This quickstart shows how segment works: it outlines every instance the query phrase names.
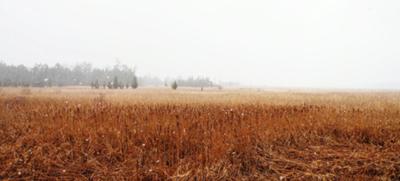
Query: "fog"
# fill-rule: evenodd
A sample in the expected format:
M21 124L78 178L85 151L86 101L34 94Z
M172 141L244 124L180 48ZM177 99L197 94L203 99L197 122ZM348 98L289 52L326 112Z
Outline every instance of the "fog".
M204 0L200 1L180 0L157 0L135 1L122 0L116 1L104 0L0 0L0 60L9 64L21 64L32 66L37 63L73 65L80 62L89 62L95 66L102 67L114 64L116 59L125 64L136 67L139 74L163 77L192 76L207 76L216 81L231 81L250 86L336 88L371 88L375 89L400 88L400 1L390 0L381 1L363 0L305 0L301 1L291 0L268 1L262 0L245 1L233 0Z

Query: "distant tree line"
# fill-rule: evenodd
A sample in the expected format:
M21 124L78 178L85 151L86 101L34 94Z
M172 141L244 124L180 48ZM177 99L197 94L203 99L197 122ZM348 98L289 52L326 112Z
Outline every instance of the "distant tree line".
M203 77L195 78L191 77L187 79L178 79L176 82L177 85L185 87L210 87L214 86L214 83L208 78L201 78Z
M214 83L207 78L196 78L180 79L172 81L170 80L164 80L164 81L157 77L147 76L138 77L136 74L135 69L118 63L110 68L95 68L90 64L84 63L71 67L62 66L61 64L55 64L53 67L46 64L37 64L30 68L23 65L10 65L0 62L0 86L5 87L41 87L64 86L90 86L97 89L102 88L114 89L131 88L137 88L140 86L171 86L174 84L185 87L212 87Z

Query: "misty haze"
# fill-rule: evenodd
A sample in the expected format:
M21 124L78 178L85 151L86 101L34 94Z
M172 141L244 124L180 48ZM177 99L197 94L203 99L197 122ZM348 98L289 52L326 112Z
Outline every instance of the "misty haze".
M400 1L345 0L325 1L316 0L242 1L235 0L204 1L176 0L121 1L99 0L0 0L0 180L400 180L400 60Z

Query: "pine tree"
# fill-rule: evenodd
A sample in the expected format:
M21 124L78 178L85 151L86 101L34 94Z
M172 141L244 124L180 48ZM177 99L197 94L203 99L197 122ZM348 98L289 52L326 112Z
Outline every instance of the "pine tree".
M175 90L178 88L178 85L176 81L174 81L171 86L172 89Z
M99 89L100 85L99 86L99 82L100 81L96 80L93 85L93 86L95 89Z
M119 84L120 85L118 81L118 77L116 76L115 75L113 82L113 88L115 89L119 88Z
M132 80L131 87L134 89L138 88L138 83L136 75L134 75Z

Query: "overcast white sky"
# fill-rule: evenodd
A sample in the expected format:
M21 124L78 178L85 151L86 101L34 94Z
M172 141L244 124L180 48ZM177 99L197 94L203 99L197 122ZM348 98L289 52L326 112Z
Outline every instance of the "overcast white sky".
M123 63L130 65L137 65L140 74L149 74L161 76L180 76L205 75L217 80L236 81L247 85L343 88L400 88L400 1L396 0L210 0L41 0L0 0L0 60L6 63L32 65L36 63L44 63L53 64L57 62L69 65L84 61L99 66L112 65L117 57Z

